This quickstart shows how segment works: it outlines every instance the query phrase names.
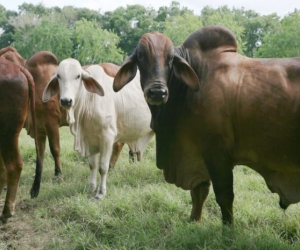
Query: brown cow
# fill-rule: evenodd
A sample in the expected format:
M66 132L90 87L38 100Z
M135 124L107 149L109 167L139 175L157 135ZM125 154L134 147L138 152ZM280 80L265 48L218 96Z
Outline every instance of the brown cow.
M18 142L20 132L24 125L26 119L29 106L32 113L33 130L35 130L35 108L34 110L35 98L34 83L31 74L23 67L17 65L5 59L0 57L0 194L3 190L5 185L7 185L7 192L3 211L0 217L1 222L6 222L8 218L12 216L14 212L16 198L23 162L19 152ZM40 164L37 142L35 143L37 158L37 164ZM41 166L37 166L38 169Z
M40 186L39 186L43 164L46 139L48 135L48 138L50 150L55 162L55 175L59 175L61 172L60 153L59 132L59 127L68 125L66 121L66 114L65 110L61 109L58 102L58 97L54 97L47 103L42 103L41 96L44 88L51 77L56 71L58 61L55 55L50 52L44 51L38 52L27 60L20 55L18 53L16 49L12 47L7 47L0 50L0 56L5 58L13 62L18 65L24 66L30 72L34 79L35 85L35 108L37 124L37 141L40 151L41 165L41 169L36 169L35 181L31 190L31 195L33 198L38 196ZM24 126L31 137L34 138L31 120L31 112L28 112L28 118Z
M222 26L208 26L193 32L180 47L174 47L170 39L164 35L156 32L143 35L133 53L124 63L115 78L114 89L118 91L133 78L139 67L144 94L152 113L152 129L156 132L157 166L164 170L166 180L183 188L192 190L193 206L192 216L203 205L197 206L195 198L202 204L206 194L200 186L209 182L210 175L217 201L221 209L223 224L233 224L233 166L238 165L246 165L261 174L270 190L279 194L281 208L286 209L290 204L299 202L300 198L300 94L300 58L270 59L253 59L237 54L237 42L232 32Z
M35 105L36 109L37 131L37 140L40 151L42 164L43 165L45 148L47 136L48 138L50 151L54 159L55 167L55 175L57 176L62 173L60 158L60 152L59 129L60 126L67 126L65 110L60 108L58 96L54 96L49 102L45 103L41 100L42 93L47 83L55 72L58 64L57 58L53 53L46 51L41 51L36 53L26 61L25 66L32 75L35 81L36 101ZM42 170L42 169L36 169L35 179L31 191L31 198L37 197L39 193ZM33 137L31 124L27 121L26 128L29 135Z
M54 97L45 104L41 99L43 90L52 76L56 71L58 63L57 57L53 53L46 51L37 52L32 57L27 60L20 55L14 47L9 46L0 50L0 56L5 58L13 62L18 65L26 67L33 77L35 84L35 100L37 127L37 141L40 151L41 166L41 169L36 169L35 179L31 191L31 197L33 198L38 196L40 187L46 141L47 137L48 137L50 151L54 159L55 164L54 168L56 177L62 172L60 160L60 152L59 127L68 125L66 121L66 113L65 109L61 108L59 104L59 96ZM114 143L112 155L110 161L110 169L114 167L116 163L124 144L120 142ZM100 64L109 76L114 77L120 67L114 64L107 63ZM34 137L33 133L31 120L28 118L24 126L31 137ZM30 110L28 115L31 116ZM132 158L131 153L130 156Z

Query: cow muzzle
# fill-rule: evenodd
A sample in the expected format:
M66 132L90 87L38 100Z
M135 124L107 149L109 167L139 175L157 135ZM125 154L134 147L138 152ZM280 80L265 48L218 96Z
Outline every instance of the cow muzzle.
M68 109L71 107L73 102L72 99L68 98L63 98L61 99L60 100L60 104L63 108Z
M145 89L144 92L145 98L148 104L153 105L159 105L164 104L167 102L168 98L168 89L164 86L159 85L155 85Z

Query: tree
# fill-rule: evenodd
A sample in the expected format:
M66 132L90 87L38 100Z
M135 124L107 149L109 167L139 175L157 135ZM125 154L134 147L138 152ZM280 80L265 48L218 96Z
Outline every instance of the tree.
M155 18L155 20L158 24L158 28L157 31L164 33L165 25L165 23L169 17L170 18L177 16L189 15L193 15L193 11L189 9L186 7L181 7L179 2L175 1L172 1L170 5L171 6L165 6L159 7L158 12Z
M18 27L14 35L14 41L13 45L24 58L29 58L35 53L39 51L45 50L49 51L53 53L60 59L62 59L70 57L72 52L72 44L71 37L72 33L65 24L46 18L41 19L39 24L33 26L24 25L24 27Z
M203 26L200 17L189 13L184 13L183 15L171 16L170 17L166 19L164 33L165 34L170 38L175 46L177 46L184 42L189 35L194 31L202 27Z
M119 46L125 53L125 55L130 55L133 51L137 44L140 38L143 34L157 29L157 22L153 19L155 19L156 13L153 8L146 8L140 5L127 5L127 8L121 7L118 8L112 12L105 12L101 20L102 29L106 29L115 33L120 37L120 41Z
M300 56L300 31L298 26L300 22L300 11L295 8L294 12L286 16L280 21L280 25L272 32L266 34L262 43L262 44L255 55L255 57L274 58L292 57L296 56Z
M10 45L13 41L14 26L12 25L11 24L9 21L11 18L15 18L17 16L17 12L6 10L1 4L0 7L0 48L2 48Z
M247 57L253 57L256 52L263 41L266 34L272 32L279 24L279 16L275 13L270 15L262 16L256 12L252 10L246 10L242 9L233 9L233 13L235 14L235 19L239 25L244 27L244 32L242 38L243 43L244 42L245 46L243 51Z
M225 5L220 7L216 9L212 9L211 7L204 7L201 12L201 17L203 21L204 26L213 25L220 25L225 27L231 30L234 34L238 43L238 52L244 55L245 43L243 40L243 36L245 29L244 27L237 22L235 13L232 11Z
M93 64L104 62L110 62L121 63L123 60L123 54L121 50L117 46L119 42L119 37L115 34L106 30L103 30L96 21L88 21L85 19L76 22L75 25L74 36L74 40L77 46L74 52L73 56L80 61L82 65Z
M23 5L18 6L19 12L20 12L19 15L32 14L34 14L40 17L43 16L48 15L51 11L51 9L47 8L41 3L37 4L37 5L25 3L21 4Z
M63 9L57 8L53 9L56 19L61 20L61 21L66 23L69 28L74 28L74 23L82 19L86 19L88 21L97 20L95 21L100 22L100 19L101 15L96 11L85 8L75 8L72 6L66 6L62 8Z

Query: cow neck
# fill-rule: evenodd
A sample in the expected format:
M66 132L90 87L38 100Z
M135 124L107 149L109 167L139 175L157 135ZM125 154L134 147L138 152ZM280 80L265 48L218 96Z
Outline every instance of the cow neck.
M169 97L168 101L164 104L159 106L149 106L152 114L151 128L156 132L159 130L169 133L174 133L178 124L182 121L188 112L191 98L190 98L192 90L181 80L176 78L173 69L171 69L168 79L167 84L169 92ZM175 53L184 58L189 60L189 56L187 51L182 48L175 48Z
M70 126L72 132L76 133L77 127L77 125L80 121L86 111L87 108L88 110L88 106L87 102L91 102L91 101L93 97L88 96L89 93L88 92L85 88L83 82L80 85L80 86L76 95L76 98L74 106L72 106L68 111L67 109L67 114L68 122Z

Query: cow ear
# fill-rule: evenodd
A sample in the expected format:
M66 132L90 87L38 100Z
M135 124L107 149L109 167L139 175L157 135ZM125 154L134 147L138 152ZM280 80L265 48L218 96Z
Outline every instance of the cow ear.
M82 80L87 91L91 92L92 93L98 94L100 96L104 96L104 91L102 87L99 82L95 80L90 74L85 71L83 71L82 76Z
M174 72L175 76L183 80L192 90L197 91L199 90L199 87L200 83L198 78L195 72L194 71L187 62L186 60L185 60L181 57L177 55L174 56L173 64Z
M42 101L45 102L49 101L49 99L59 93L59 85L57 75L54 75L50 80L46 86L43 92L42 97Z
M113 88L115 92L118 92L120 90L128 83L132 80L133 80L136 75L137 71L137 65L135 59L134 61L135 55L135 53L129 57L121 67L115 77L113 83Z

